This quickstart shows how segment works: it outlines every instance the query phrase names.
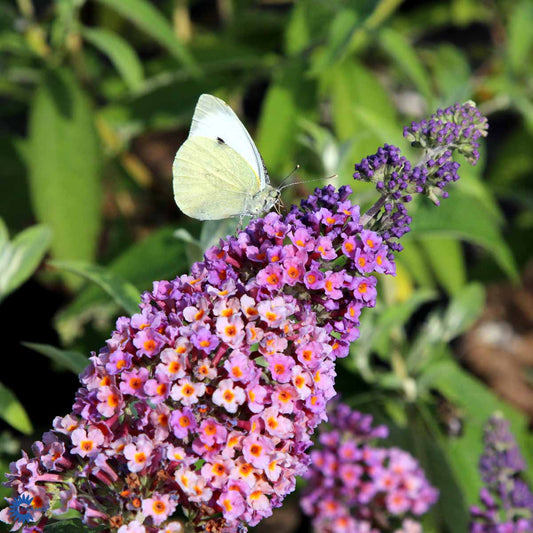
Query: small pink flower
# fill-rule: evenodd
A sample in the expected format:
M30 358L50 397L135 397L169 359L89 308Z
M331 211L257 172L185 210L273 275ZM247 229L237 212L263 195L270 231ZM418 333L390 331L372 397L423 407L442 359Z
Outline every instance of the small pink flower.
M151 518L154 525L158 526L172 514L176 508L176 502L172 500L169 495L164 495L155 493L149 498L142 500L142 510L144 515Z
M141 435L135 439L133 443L126 445L124 449L124 455L128 462L128 467L131 472L139 472L151 464L153 445L150 439L146 435Z
M230 413L235 413L240 405L244 404L246 397L242 388L235 386L233 381L230 378L220 381L213 395L212 400L215 404L225 408Z
M77 454L83 457L92 457L98 454L104 442L104 435L99 429L95 428L90 429L88 432L84 429L78 428L73 431L71 435L71 440L75 447L71 449L71 453Z
M187 377L184 377L172 386L170 394L171 398L185 406L190 406L197 403L201 397L205 394L206 388L205 384L201 382L194 382Z
M245 503L243 498L239 492L234 490L229 490L222 493L216 502L220 507L224 517L227 521L234 522L244 511L245 507Z

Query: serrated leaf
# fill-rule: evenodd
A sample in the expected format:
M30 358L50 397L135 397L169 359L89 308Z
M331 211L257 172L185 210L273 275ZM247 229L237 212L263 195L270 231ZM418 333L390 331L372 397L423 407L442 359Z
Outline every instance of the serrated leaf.
M425 98L428 103L432 103L433 95L429 75L419 59L415 50L403 35L390 27L381 31L379 36L381 45L396 63L402 72L403 72L409 77L416 87Z
M518 273L514 259L510 250L500 232L497 220L477 198L463 193L458 189L454 189L451 194L451 198L443 201L438 208L427 201L417 202L413 207L411 212L413 220L411 226L412 232L404 237L417 236L430 236L439 235L444 237L461 238L479 245L487 249L492 255L507 275L514 280L518 279Z
M20 286L29 278L39 265L49 247L51 240L51 231L45 226L40 225L29 228L20 233L11 242L3 240L3 235L0 235L0 301L8 294Z
M192 73L198 74L199 70L195 62L187 48L178 38L169 22L154 6L152 3L144 0L98 0L98 1L114 10L132 22L164 47Z
M100 169L101 151L93 119L93 112L85 94L70 71L60 70L46 72L36 92L30 113L28 158L27 162L30 172L30 189L32 202L38 219L50 227L53 233L51 248L55 258L62 259L90 260L94 257L101 220L101 194Z
M96 265L80 262L65 262L53 261L48 264L56 268L66 270L72 273L77 274L95 283L107 293L121 307L131 316L139 311L140 291L132 284L126 281L106 268Z
M79 352L60 349L50 345L38 343L22 342L22 345L31 349L48 357L53 361L62 367L76 374L79 374L88 366L89 362L88 358Z
M107 55L128 86L133 91L139 89L143 82L144 75L142 65L135 51L128 42L117 34L104 28L84 28L82 32L83 37L102 52Z
M24 408L10 389L9 389L0 382L0 417L14 428L26 434L30 434L33 432L33 428L29 418Z

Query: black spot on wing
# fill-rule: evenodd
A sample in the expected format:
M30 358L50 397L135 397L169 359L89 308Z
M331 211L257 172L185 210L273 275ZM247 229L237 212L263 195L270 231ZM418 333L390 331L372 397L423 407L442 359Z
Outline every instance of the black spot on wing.
M226 144L224 140L220 137L217 137L217 142L220 144Z

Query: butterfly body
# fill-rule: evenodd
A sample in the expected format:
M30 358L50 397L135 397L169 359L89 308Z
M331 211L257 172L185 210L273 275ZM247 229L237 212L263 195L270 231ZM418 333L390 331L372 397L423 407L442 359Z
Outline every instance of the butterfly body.
M204 94L200 98L196 107L189 136L177 152L173 166L173 185L175 201L180 209L189 216L202 220L214 220L238 216L257 216L271 209L279 200L279 191L270 185L269 178L259 153L252 139L238 118L228 105L216 97Z

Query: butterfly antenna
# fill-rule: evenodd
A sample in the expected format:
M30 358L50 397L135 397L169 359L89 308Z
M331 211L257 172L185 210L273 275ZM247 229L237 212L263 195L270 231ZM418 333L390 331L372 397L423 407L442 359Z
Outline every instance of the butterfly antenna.
M308 183L316 181L319 181L333 179L337 177L337 174L335 174L325 178L317 178L315 179L302 181L290 183L279 187L278 190L280 191L288 187L299 184Z
M300 167L300 166L298 163L293 170L283 179L280 185L280 187L289 180L292 176ZM281 191L281 188L280 189Z

